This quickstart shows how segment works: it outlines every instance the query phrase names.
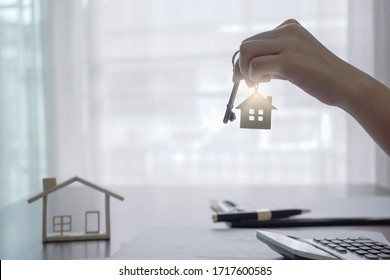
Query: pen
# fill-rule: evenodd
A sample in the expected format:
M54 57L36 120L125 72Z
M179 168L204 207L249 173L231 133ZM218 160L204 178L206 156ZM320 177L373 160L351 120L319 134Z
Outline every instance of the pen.
M381 225L390 225L390 218L382 218L360 217L343 218L339 217L331 218L312 218L282 219L275 219L267 221L248 220L234 221L230 222L229 226L233 228L277 228L300 227L310 227L333 226L367 226L372 225L376 226Z
M310 210L304 209L297 209L277 210L261 209L254 212L247 212L225 213L216 213L212 215L212 220L215 222L224 222L237 221L250 220L265 221L282 218L286 218L292 216L310 212Z

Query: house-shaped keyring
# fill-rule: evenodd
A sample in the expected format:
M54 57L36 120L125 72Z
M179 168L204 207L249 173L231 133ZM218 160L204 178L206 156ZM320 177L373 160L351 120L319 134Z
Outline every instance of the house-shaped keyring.
M73 177L57 185L56 178L43 178L43 191L27 200L29 204L42 198L43 202L42 211L42 242L49 242L73 241L86 240L109 240L111 235L110 224L110 197L123 201L123 197L88 181L78 177ZM50 195L76 182L78 182L82 185L104 195L104 212L102 215L97 209L83 210L81 206L77 207L71 203L73 201L66 201L66 205L69 205L71 211L75 211L77 208L78 217L73 217L68 213L54 214L48 213L48 200ZM84 230L75 229L75 225L81 223L73 221L78 219L84 222ZM105 230L100 229L103 222ZM91 224L93 224L93 228L91 229ZM49 227L52 231L48 231Z
M241 110L240 128L261 129L271 129L271 111L277 108L272 105L272 97L265 98L256 90L251 96L246 99L239 105L235 108Z

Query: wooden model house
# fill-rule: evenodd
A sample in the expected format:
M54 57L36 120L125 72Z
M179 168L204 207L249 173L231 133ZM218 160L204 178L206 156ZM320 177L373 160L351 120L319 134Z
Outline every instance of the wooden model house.
M85 240L106 240L110 239L110 196L123 202L123 197L78 177L73 177L57 185L56 178L43 178L43 191L27 200L29 204L41 198L43 199L42 216L42 242L68 241ZM49 213L48 208L49 198L64 191L64 189L77 181L84 188L88 188L86 196L81 198L74 195L62 204L67 206L64 213ZM104 206L104 212L101 214L98 207L91 209L85 209L85 207L91 207L87 200L92 196L90 192L96 193ZM71 187L66 190L75 192L74 188ZM63 200L67 198L61 195L58 198ZM82 202L76 205L76 198Z
M267 97L266 99L257 91L246 99L239 105L236 108L241 110L241 114L240 125L241 128L260 129L271 129L271 111L276 108L272 104L272 97Z

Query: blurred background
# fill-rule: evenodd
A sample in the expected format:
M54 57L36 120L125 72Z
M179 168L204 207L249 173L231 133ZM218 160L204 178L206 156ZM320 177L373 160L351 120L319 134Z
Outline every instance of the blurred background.
M273 28L289 18L295 18L334 53L390 86L389 1L357 0L280 0L276 1L244 0L0 0L0 207L41 191L41 177L57 177L58 182L76 175L104 186L137 187L154 186L238 187L248 185L260 185L302 189L330 185L363 184L378 184L389 187L389 158L379 149L358 124L342 110L324 105L288 82L274 81L258 86L263 95L272 97L277 110L272 112L272 130L247 130L239 128L239 120L224 126L222 120L232 87L232 72L231 57L245 38ZM236 106L253 92L242 82L236 101Z

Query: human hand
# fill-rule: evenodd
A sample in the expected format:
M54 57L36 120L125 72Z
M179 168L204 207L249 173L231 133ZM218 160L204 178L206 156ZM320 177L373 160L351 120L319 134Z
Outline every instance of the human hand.
M326 48L311 34L295 20L288 20L273 30L257 34L243 41L240 47L240 56L235 68L233 78L234 82L244 79L250 87L262 82L267 82L273 79L285 79L296 85L322 102L331 105L338 105L351 81L361 74L361 72L336 56Z
M323 103L340 107L356 119L386 153L390 156L390 97L390 89L372 77L339 58L325 47L311 34L295 20L288 20L273 30L255 35L243 41L240 47L240 56L235 66L233 77L234 83L244 79L250 87L262 82L267 82L273 79L285 79L296 85Z

